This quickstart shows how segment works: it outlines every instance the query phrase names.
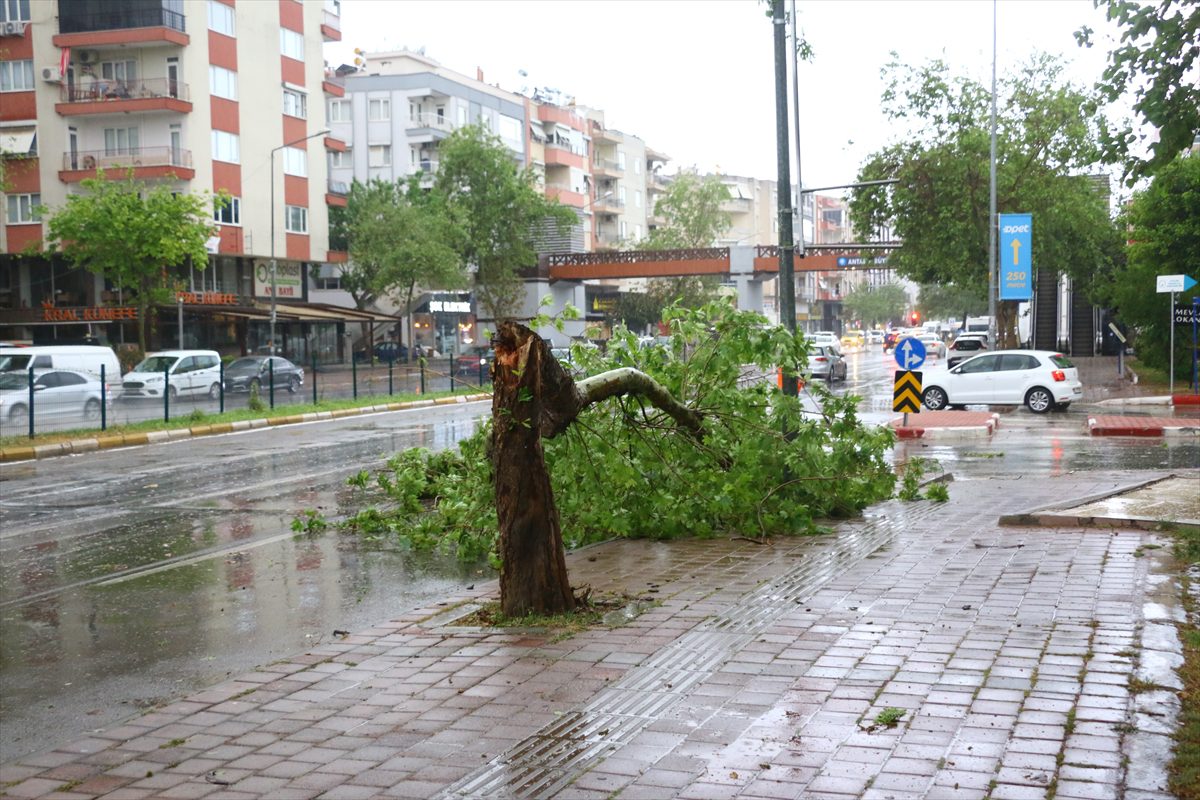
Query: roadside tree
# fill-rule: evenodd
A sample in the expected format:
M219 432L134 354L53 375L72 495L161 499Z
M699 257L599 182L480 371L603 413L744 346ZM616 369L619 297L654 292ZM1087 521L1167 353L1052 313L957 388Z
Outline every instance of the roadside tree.
M108 178L101 170L96 177L82 181L83 193L68 195L66 204L50 212L47 242L70 262L105 278L138 308L139 348L146 351L149 310L157 305L174 302L174 293L183 287L167 279L167 269L188 263L201 270L207 266L206 240L214 233L213 206L227 203L226 197L176 192L167 184L150 185L133 179L131 170L123 179Z
M869 232L890 224L902 244L889 258L901 275L924 284L944 284L985 293L988 285L990 90L969 78L953 76L941 60L914 67L894 61L886 68L890 80L881 100L890 120L911 125L901 141L875 152L859 171L858 181L897 179L896 185L860 188L854 192L850 212L855 229ZM1034 267L1046 266L1080 279L1078 285L1088 285L1096 273L1110 273L1117 231L1107 211L1107 180L1093 177L1100 161L1099 139L1105 123L1096 113L1096 99L1063 79L1061 62L1049 56L1036 56L1019 71L999 81L997 127L997 207L1000 212L1032 212ZM1015 302L1000 302L996 314L1002 344L1015 345Z
M450 289L468 285L469 279L455 244L458 235L438 196L422 191L417 177L404 184L374 180L367 184L354 183L350 191L345 215L339 220L348 250L348 261L342 273L342 284L350 293L360 311L382 296L390 296L409 312L409 328L406 334L410 358L413 352L412 301L417 288Z
M881 324L903 317L908 303L908 297L902 286L892 283L876 286L861 286L846 294L842 300L845 315L858 320L867 325Z
M1200 262L1200 157L1177 157L1158 171L1149 186L1135 195L1123 219L1128 227L1127 265L1117 280L1103 282L1103 299L1115 309L1120 319L1133 329L1139 359L1152 366L1166 370L1169 365L1167 354L1170 350L1169 295L1155 293L1156 276L1178 274L1195 276ZM1191 368L1191 327L1182 335L1177 331L1174 354L1176 374L1188 375ZM1182 298L1190 304L1192 292Z
M884 457L893 440L890 430L860 423L854 398L833 397L821 386L810 387L821 412L807 413L798 398L784 397L771 380L747 380L748 366L770 376L778 365L801 372L807 360L809 343L754 313L735 311L729 303L715 303L700 309L670 308L666 315L672 332L668 346L639 347L633 333L618 327L605 352L579 347L575 367L587 376L574 380L550 354L546 343L522 325L503 323L495 340L496 368L492 421L454 451L409 450L394 457L376 483L388 493L388 507L363 510L349 524L370 537L396 537L410 544L440 546L470 560L488 554L501 569L501 603L506 616L567 610L577 603L563 561L563 549L618 536L664 539L688 536L737 535L762 538L818 531L817 520L850 515L891 494L896 479ZM365 487L370 479L364 474L355 481Z
M1154 140L1147 142L1145 134L1138 136L1128 124L1120 130L1103 132L1102 143L1110 160L1123 162L1125 177L1131 186L1139 179L1153 174L1191 146L1200 132L1200 35L1200 4L1178 0L1148 3L1137 0L1094 0L1095 8L1105 8L1107 18L1123 27L1120 44L1109 53L1109 62L1097 86L1106 102L1115 102L1132 89L1134 94L1133 108L1143 121L1154 129ZM1075 33L1079 45L1091 48L1093 30L1086 26ZM1148 157L1139 154L1146 144L1149 150Z
M950 284L927 283L919 286L918 307L926 319L959 319L964 323L967 316L987 315L988 305L985 287L977 286L961 286Z
M433 191L461 233L455 240L462 260L475 269L475 291L478 302L492 320L499 321L517 310L523 290L520 272L537 264L536 241L548 223L562 231L579 222L573 210L547 198L538 190L534 173L530 168L519 169L513 155L498 137L478 124L460 128L439 144L439 164Z

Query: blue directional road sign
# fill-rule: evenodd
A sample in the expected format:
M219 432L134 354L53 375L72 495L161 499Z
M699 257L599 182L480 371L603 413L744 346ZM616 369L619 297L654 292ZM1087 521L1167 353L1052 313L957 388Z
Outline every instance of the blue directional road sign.
M919 369L926 360L926 349L924 344L918 339L911 337L905 337L896 346L894 350L895 359L898 365L902 370L909 371Z
M999 219L999 274L1000 300L1011 300L1026 301L1032 298L1032 214L1000 214Z

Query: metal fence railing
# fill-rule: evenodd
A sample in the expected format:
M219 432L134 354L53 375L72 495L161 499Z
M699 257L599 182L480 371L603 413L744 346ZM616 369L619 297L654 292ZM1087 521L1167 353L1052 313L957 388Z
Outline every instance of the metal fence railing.
M210 422L221 413L252 410L267 413L291 406L313 405L329 401L373 399L385 402L394 397L449 391L490 390L490 357L460 355L416 360L412 362L378 361L340 365L318 365L315 359L304 368L302 377L276 372L272 361L265 372L247 381L233 381L224 372L198 380L185 373L164 372L161 381L127 386L105 374L93 375L73 370L45 369L0 373L0 438L25 437L69 431L96 432L148 420Z

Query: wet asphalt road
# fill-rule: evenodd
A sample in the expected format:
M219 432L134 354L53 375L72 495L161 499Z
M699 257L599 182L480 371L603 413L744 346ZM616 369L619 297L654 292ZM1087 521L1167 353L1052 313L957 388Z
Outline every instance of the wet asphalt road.
M493 574L484 568L360 546L356 538L332 532L317 536L296 536L290 525L298 511L316 508L332 518L356 509L344 480L361 469L378 466L389 454L413 446L448 447L470 432L487 403L383 414L0 466L0 763L52 746L253 667L301 651L342 631L361 629ZM1200 467L1197 440L1146 440L1090 437L1085 430L1086 406L1040 417L1022 409L1001 409L1002 425L993 437L962 442L906 441L897 444L895 458L927 457L960 480L1019 479L1088 470L1151 470ZM875 349L850 355L848 381L833 390L863 395L862 417L873 424L890 420L894 361Z

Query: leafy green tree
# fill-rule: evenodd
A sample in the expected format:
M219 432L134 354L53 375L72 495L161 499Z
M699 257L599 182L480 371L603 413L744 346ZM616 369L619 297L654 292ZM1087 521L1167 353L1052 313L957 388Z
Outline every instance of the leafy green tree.
M146 328L150 309L159 304L172 302L179 287L169 281L166 270L185 264L189 258L195 267L203 270L207 264L206 240L214 233L213 205L227 202L223 196L174 192L168 184L149 185L133 179L131 170L123 180L108 179L101 170L95 178L82 180L83 193L67 195L67 204L49 212L47 243L59 250L69 262L106 278L139 308L139 348L147 350Z
M721 208L721 204L732 198L729 189L716 175L699 176L693 169L681 172L672 179L667 189L656 202L654 213L664 218L664 223L651 232L648 237L638 244L637 250L653 250L710 247L731 225L731 215Z
M980 286L959 286L951 284L922 284L919 288L918 307L926 319L958 319L965 321L962 315L985 315L988 310L986 291Z
M869 325L882 324L903 317L908 304L908 297L902 286L892 283L876 286L860 286L845 295L842 300L845 315Z
M417 288L449 289L467 285L468 279L456 246L457 233L438 196L422 191L417 177L405 184L374 180L367 184L356 182L351 187L346 208L348 212L338 223L343 229L348 250L348 262L342 274L342 283L361 310L380 296L390 296L409 310ZM406 341L413 342L411 313Z
M873 154L859 172L858 181L897 179L896 185L856 189L851 204L851 219L857 231L872 231L889 224L903 244L890 257L901 275L923 284L951 284L985 294L988 286L990 90L971 79L953 76L941 60L914 67L894 61L887 68L889 83L883 95L884 112L895 122L908 121L911 129L903 140ZM1032 212L1034 268L1048 267L1084 280L1112 270L1112 244L1118 235L1108 213L1106 194L1089 175L1101 157L1098 142L1104 122L1096 116L1095 98L1064 80L1060 61L1040 55L998 84L997 145L997 202L999 212ZM998 303L998 323L1003 343L1015 343L1015 303Z
M1119 318L1130 326L1134 334L1139 359L1152 366L1167 369L1170 334L1169 319L1170 295L1155 293L1156 276L1166 274L1195 275L1200 261L1200 157L1177 157L1160 169L1147 189L1135 195L1124 218L1129 228L1128 263L1117 279L1103 282L1104 299L1116 309ZM1175 367L1177 376L1190 374L1190 327L1183 336L1176 331ZM1184 302L1190 302L1193 293L1185 295Z
M519 169L512 154L499 138L478 124L458 129L439 145L439 166L433 190L463 234L457 240L460 256L476 269L475 286L477 300L494 321L516 312L523 290L520 272L536 265L537 255L535 245L539 229L549 222L564 231L579 221L573 210L545 197L537 187L532 169Z
M1097 86L1105 100L1111 103L1133 88L1135 99L1133 107L1142 120L1157 130L1157 141L1149 143L1150 156L1142 157L1133 151L1146 139L1136 137L1130 125L1105 135L1102 142L1110 159L1124 162L1125 176L1131 183L1153 173L1190 147L1200 131L1200 82L1197 78L1200 60L1200 5L1193 1L1167 0L1151 3L1134 0L1093 0L1096 8L1106 8L1106 17L1123 27L1120 44L1109 55L1109 62ZM1086 26L1075 33L1078 44L1091 48L1093 30Z

